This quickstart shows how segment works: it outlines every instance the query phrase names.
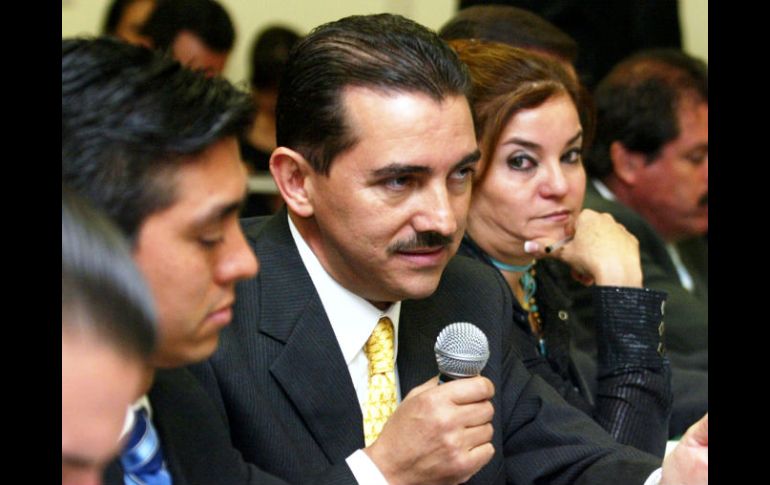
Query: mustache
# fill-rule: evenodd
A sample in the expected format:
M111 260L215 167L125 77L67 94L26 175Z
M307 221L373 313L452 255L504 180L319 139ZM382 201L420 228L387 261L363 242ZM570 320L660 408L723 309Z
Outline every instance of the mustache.
M706 193L699 199L698 204L700 206L707 206L708 204L708 193Z
M388 249L391 254L404 251L411 251L420 249L440 247L448 247L453 242L453 238L433 231L428 231L424 232L419 232L409 239L408 240L398 241L392 245Z

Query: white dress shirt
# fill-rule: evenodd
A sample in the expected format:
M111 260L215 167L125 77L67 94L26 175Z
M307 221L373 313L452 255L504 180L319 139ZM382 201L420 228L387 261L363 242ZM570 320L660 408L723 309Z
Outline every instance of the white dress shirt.
M152 409L147 395L145 394L128 407L125 422L119 438L121 440L133 429L135 418L135 412L143 408L147 410L147 415L150 420L152 417Z
M367 400L368 388L368 360L364 351L364 346L381 317L389 317L394 327L394 360L398 351L398 333L401 302L395 302L385 311L380 310L366 300L346 289L330 276L300 234L290 217L288 217L290 230L304 265L310 276L329 320L344 358L362 410ZM360 448L345 460L359 484L387 485L387 481L373 462ZM398 372L395 368L397 398L399 402L401 397Z
M680 257L678 249L674 243L667 243L666 248L676 269L682 286L688 291L692 293L694 289L694 285L692 277Z

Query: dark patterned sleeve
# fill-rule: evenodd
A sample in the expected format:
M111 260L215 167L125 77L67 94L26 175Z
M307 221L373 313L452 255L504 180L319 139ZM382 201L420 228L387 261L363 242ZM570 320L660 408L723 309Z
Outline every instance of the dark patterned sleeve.
M670 368L663 344L664 325L663 318L666 293L660 291L624 287L596 286L593 290L597 334L598 388L594 419L620 442L659 456L664 454L672 403Z

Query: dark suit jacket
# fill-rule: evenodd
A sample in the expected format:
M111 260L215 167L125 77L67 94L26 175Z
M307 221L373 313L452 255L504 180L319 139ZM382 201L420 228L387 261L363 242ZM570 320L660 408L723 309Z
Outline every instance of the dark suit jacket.
M691 273L695 285L694 292L690 293L682 287L677 272L663 241L654 229L636 212L621 203L604 199L589 180L587 186L584 207L608 213L638 239L645 287L667 292L668 297L665 308L664 320L666 328L666 345L669 351L672 363L677 363L677 354L692 354L693 367L707 370L708 326L708 253L706 244L702 237L676 245L683 262ZM591 294L583 286L576 283L570 286L570 291L575 303L575 307L581 314L583 322L591 322ZM586 340L579 340L578 345L582 348L592 345L591 336ZM593 330L589 328L589 334L593 336Z
M160 438L163 454L174 485L235 485L239 484L286 485L283 481L259 471L255 466L244 462L239 452L232 447L224 422L196 379L185 369L157 370L153 385L148 395L152 408L153 423ZM104 480L105 485L123 485L123 469L118 460L114 460L105 471Z
M291 482L356 483L344 459L363 445L362 415L347 367L319 298L292 239L284 209L275 216L244 221L246 236L261 262L261 271L255 278L238 284L233 323L222 332L218 350L209 361L192 368L226 415L233 441L246 460ZM484 331L489 339L491 356L483 372L496 386L493 443L497 454L468 484L534 483L538 479L553 484L598 483L611 479L618 483L641 483L661 463L657 458L618 444L586 415L564 402L541 378L531 376L511 349L511 293L499 273L465 257L454 257L446 269L437 292L426 300L402 302L399 330L398 369L402 396L438 373L433 350L437 334L445 325L457 321L472 321Z

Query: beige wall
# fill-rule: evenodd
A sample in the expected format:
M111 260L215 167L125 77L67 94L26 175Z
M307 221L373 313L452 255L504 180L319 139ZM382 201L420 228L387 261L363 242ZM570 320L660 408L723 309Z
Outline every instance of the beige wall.
M687 52L708 62L708 0L679 0L679 10L681 22L683 47Z
M235 48L224 73L233 83L247 79L248 73L247 67L248 49L256 32L270 23L279 22L295 28L303 34L319 24L353 14L364 14L382 12L399 13L433 29L438 29L453 15L456 7L456 0L248 0L220 0L231 16L235 25L237 35ZM110 0L62 0L62 36L97 34L103 21L104 11ZM680 0L684 49L703 59L708 60L708 0Z

